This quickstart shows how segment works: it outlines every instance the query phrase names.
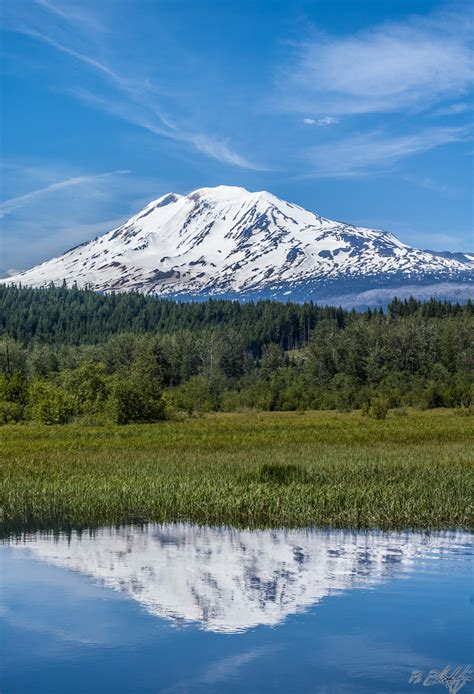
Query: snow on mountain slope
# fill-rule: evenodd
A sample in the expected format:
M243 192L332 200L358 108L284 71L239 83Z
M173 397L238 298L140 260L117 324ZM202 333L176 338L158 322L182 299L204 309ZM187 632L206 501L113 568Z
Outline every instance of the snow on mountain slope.
M0 281L36 287L65 281L103 291L137 291L168 296L199 297L213 295L250 297L265 296L316 300L324 295L366 291L379 287L423 283L452 282L471 283L474 278L474 256L417 250L401 242L392 234L329 220L278 198L267 192L250 192L242 188L221 186L214 188L202 188L186 196L170 193L154 201L120 227L70 250L63 255L17 275Z

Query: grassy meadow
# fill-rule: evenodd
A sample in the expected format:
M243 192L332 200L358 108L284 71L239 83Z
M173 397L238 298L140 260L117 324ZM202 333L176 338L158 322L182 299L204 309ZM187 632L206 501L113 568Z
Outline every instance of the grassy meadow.
M260 527L292 527L312 525L340 527L417 528L473 527L474 419L448 410L410 411L407 416L390 415L385 421L374 421L357 413L314 412L214 414L183 421L121 426L89 426L82 424L50 426L28 424L3 426L0 431L0 504L3 532L44 528L93 527L100 525L147 521L189 520L199 523Z

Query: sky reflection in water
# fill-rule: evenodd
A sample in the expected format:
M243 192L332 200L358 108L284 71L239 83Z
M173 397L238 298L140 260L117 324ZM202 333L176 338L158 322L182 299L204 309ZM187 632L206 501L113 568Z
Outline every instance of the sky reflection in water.
M472 605L470 598L472 572L472 537L466 533L404 534L314 530L244 531L179 524L150 524L144 527L103 528L93 533L62 535L35 534L2 547L2 692L63 692L66 682L68 692L243 691L247 692L416 691L408 682L410 671L470 662Z

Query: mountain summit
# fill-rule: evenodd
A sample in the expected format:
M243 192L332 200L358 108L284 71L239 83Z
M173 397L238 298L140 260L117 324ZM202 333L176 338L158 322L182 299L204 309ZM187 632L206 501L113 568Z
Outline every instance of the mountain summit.
M474 275L474 255L442 253L418 250L403 243L390 233L358 227L330 220L280 199L268 192L251 192L239 187L218 186L214 188L201 188L186 196L169 193L152 202L121 226L34 268L0 281L31 286L77 282L78 286L103 291L136 291L170 297L195 298L218 296L237 298L280 298L296 300L335 301L347 305L359 305L382 302L395 294L401 296L408 294L465 299L472 294Z

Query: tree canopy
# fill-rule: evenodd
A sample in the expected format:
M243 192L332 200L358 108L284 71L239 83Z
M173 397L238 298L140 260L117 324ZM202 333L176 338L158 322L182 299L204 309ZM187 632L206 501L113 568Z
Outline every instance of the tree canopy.
M15 421L31 417L47 423L62 422L78 416L109 416L119 422L163 419L174 410L189 412L238 409L244 407L272 410L323 408L347 409L364 408L374 414L406 406L469 408L474 401L473 380L474 309L471 301L464 305L435 301L395 300L386 308L357 313L334 307L264 301L245 303L221 300L185 303L134 294L101 295L87 290L60 288L34 289L0 286L0 421Z

